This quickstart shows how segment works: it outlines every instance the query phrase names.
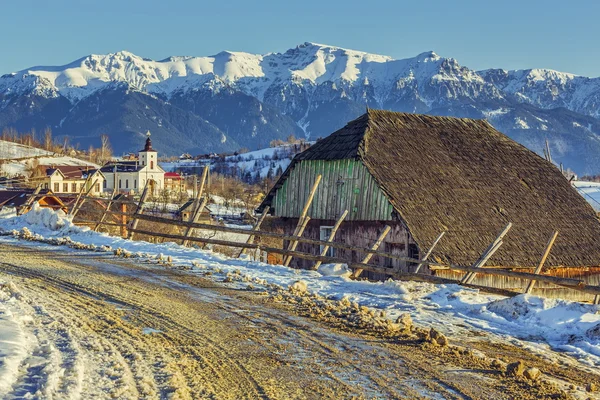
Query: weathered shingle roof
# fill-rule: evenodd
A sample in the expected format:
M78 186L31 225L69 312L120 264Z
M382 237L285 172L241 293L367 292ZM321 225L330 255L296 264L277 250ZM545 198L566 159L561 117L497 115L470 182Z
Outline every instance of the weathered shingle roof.
M330 160L346 158L359 158L377 181L423 251L428 249L441 231L448 231L433 253L434 260L471 265L509 221L514 224L500 249L487 264L502 266L532 266L537 263L552 232L558 229L559 235L547 261L547 265L581 266L600 265L600 223L593 209L571 186L555 166L496 130L487 121L370 110L365 114L297 156L282 177L286 177L297 162L304 160ZM269 196L262 205L269 204Z

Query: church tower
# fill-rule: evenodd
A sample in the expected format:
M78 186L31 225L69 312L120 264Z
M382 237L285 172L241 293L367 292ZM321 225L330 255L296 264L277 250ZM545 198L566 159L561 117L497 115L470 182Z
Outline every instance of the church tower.
M157 151L152 148L152 143L150 137L150 131L148 131L146 135L147 137L144 149L139 151L139 160L141 166L148 166L148 171L153 171L157 170Z

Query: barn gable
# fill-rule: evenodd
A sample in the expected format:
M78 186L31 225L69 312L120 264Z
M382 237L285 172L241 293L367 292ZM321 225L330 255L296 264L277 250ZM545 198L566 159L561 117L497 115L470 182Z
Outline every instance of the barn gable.
M593 209L570 185L556 167L496 130L485 121L370 110L366 113L296 157L264 201L262 206L271 205L276 210L291 199L281 200L280 190L290 184L295 174L299 175L294 184L310 187L309 172L316 176L316 169L301 173L303 167L339 160L355 161L367 170L397 215L406 225L419 248L428 249L441 231L447 232L432 255L437 261L471 265L508 222L514 223L502 246L487 264L502 266L531 266L536 264L545 245L554 230L560 233L546 264L556 266L591 266L600 264L600 223ZM376 202L370 201L370 207L379 208ZM362 196L370 192L362 187ZM297 213L292 208L288 216ZM329 187L335 184L328 178ZM332 201L329 197L320 201Z

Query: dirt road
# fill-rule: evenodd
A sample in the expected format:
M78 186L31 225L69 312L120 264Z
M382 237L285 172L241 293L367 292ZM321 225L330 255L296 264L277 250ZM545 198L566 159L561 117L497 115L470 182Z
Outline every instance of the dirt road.
M505 360L520 359L543 370L545 379L535 382L506 376L467 352L463 355L455 350L432 348L421 341L382 337L344 328L344 323L335 324L304 316L301 307L272 301L269 295L231 288L185 272L118 259L112 255L86 252L64 252L28 247L0 245L0 281L9 282L19 301L32 308L32 317L25 327L31 334L31 351L20 367L12 391L6 398L82 399L93 398L253 399L328 398L454 398L461 399L498 398L588 397L583 386L600 379L595 373L550 364L518 348L481 343L474 349L493 358L499 353Z

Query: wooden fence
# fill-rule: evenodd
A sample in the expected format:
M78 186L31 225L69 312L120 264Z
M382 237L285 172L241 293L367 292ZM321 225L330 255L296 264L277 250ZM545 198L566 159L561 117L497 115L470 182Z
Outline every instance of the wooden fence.
M372 248L363 248L333 241L333 236L326 240L311 239L302 237L302 224L307 217L300 220L294 235L259 230L265 216L261 216L252 230L196 222L206 203L200 200L202 192L196 198L198 205L189 221L176 220L159 216L144 214L144 197L138 202L126 198L116 199L112 197L108 199L83 195L78 196L81 202L87 202L106 203L101 217L91 220L78 218L77 223L92 226L95 231L104 226L120 228L120 236L131 238L135 234L176 241L180 243L224 246L235 249L237 255L243 254L246 249L282 255L287 265L291 259L296 258L313 261L317 267L322 263L346 264L354 272L353 276L357 279L361 271L369 271L380 274L384 274L394 279L449 284L459 284L488 292L506 295L514 295L520 293L495 287L478 285L473 283L474 276L480 274L525 280L529 282L523 293L531 293L536 281L593 296L594 304L600 304L600 286L588 284L581 279L569 278L547 275L542 273L544 262L558 233L554 234L547 246L537 267L508 268L484 267L485 261L502 245L502 238L510 228L510 223L491 244L476 263L470 266L440 264L427 259L434 246L420 259L401 256L379 251L378 246L386 233L386 229ZM326 256L326 251L315 254L296 251L294 243L304 243L323 247L358 251L365 255L363 262L355 262L345 259ZM373 255L416 265L415 272L404 272L368 263ZM235 241L194 236L189 234L195 230L208 231L247 235L247 239L239 242ZM156 229L137 228L140 221L155 224L162 224L174 228L175 233L160 232ZM434 275L436 270L447 270L464 272L462 279L451 279ZM268 246L256 240L262 238L275 239L288 242L288 248ZM422 266L427 266L434 274L420 272ZM74 219L83 206L80 202L73 214ZM118 210L110 210L113 205L121 205ZM535 268L533 273L523 271ZM107 220L108 215L112 217L112 222ZM128 213L126 207L131 206ZM442 237L442 233L436 242Z

